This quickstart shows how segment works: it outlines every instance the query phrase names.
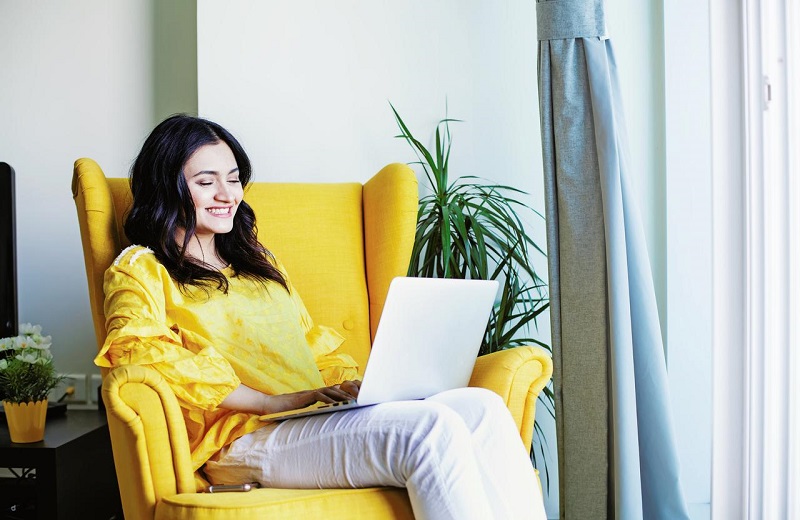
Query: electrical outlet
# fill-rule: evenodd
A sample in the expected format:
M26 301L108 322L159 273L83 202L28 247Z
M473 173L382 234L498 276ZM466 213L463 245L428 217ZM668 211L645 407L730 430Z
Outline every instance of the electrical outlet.
M90 380L88 394L89 402L94 404L98 404L99 394L98 389L102 384L102 376L99 374L90 374Z
M58 401L75 404L83 404L87 403L87 379L86 374L62 374L66 377L57 387L50 392L48 399L54 402ZM75 390L71 395L65 395L69 386Z

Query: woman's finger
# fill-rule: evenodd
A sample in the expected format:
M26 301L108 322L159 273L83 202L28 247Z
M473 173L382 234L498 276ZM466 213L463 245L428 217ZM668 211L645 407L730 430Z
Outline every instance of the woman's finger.
M337 401L343 401L348 400L353 398L352 395L338 388L332 387L325 387L317 390L322 394Z
M357 397L358 395L360 386L354 381L345 381L339 385L341 390L346 392L353 397Z
M314 391L312 395L315 400L309 404L314 404L314 402L321 402L329 404L336 402L341 399L336 399L332 397L321 391Z

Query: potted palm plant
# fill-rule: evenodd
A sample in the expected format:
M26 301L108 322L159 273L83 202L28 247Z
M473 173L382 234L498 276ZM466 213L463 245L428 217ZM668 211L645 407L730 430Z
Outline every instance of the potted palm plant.
M537 274L532 262L534 254L546 255L527 232L521 216L542 216L518 199L527 193L515 188L486 181L474 176L461 176L451 181L448 172L451 147L450 123L459 121L445 117L438 123L435 133L435 149L432 153L413 135L395 108L390 104L400 131L396 137L403 139L411 146L418 160L410 163L420 165L428 182L421 184L430 192L420 197L416 233L408 276L485 279L497 279L501 285L501 296L494 308L481 345L480 355L521 345L536 344L550 351L550 346L533 336L537 317L550 306L545 283ZM538 399L554 417L554 396L551 388L546 387ZM544 456L545 438L539 425L535 424L536 434L539 439L540 455ZM543 463L547 483L549 487L549 472ZM532 458L537 462L535 451Z

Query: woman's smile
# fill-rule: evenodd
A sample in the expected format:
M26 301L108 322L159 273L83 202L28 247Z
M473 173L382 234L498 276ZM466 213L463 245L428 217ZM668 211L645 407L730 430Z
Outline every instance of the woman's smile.
M207 211L215 216L224 218L228 218L233 216L232 210L233 206L223 207L208 208Z
M229 233L232 229L237 208L243 197L243 190L239 177L239 169L232 151L226 143L221 142L205 145L197 149L186 162L184 166L184 176L196 209L195 235L201 239L207 239L216 234Z

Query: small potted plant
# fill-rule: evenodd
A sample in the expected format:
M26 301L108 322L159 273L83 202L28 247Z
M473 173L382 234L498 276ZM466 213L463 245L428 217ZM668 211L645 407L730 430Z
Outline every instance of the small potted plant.
M19 336L0 339L0 392L12 442L18 443L35 442L43 439L46 414L48 393L64 379L56 373L52 360L50 336L43 336L41 325L21 324Z

